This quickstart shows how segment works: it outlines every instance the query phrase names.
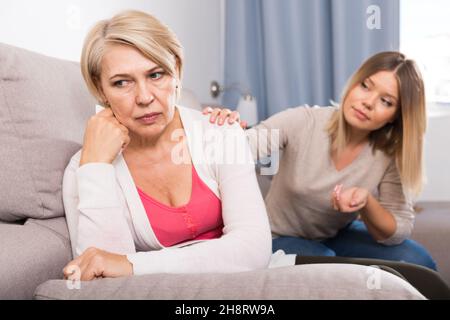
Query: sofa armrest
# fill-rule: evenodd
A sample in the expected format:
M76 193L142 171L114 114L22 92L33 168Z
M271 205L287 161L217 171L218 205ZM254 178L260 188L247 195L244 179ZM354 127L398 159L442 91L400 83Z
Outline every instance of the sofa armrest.
M36 287L40 284L50 279L61 279L64 266L72 259L71 250L65 218L56 218L45 220L35 220L29 219L24 225L10 224L0 224L0 299L31 299Z
M422 211L416 215L416 219L414 229L411 238L417 241L427 249L437 264L438 271L449 286L450 286L450 256L448 253L448 245L450 242L450 203L427 202L429 203L423 202L418 204L418 206Z
M35 294L35 299L147 299L170 300L206 300L226 299L231 300L276 299L425 299L422 295L407 282L392 274L382 270L359 265L347 264L314 264L290 266L245 272L225 274L155 274L117 278L110 278L70 285L65 280L51 280L44 283L37 288Z

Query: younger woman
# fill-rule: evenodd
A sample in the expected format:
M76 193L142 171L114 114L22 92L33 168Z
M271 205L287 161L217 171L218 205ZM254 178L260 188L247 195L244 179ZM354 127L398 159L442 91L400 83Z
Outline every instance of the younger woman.
M408 238L412 232L414 221L413 198L420 193L422 185L422 151L426 120L424 86L421 75L415 63L398 52L382 52L368 59L351 78L344 92L341 107L304 107L290 108L271 117L247 131L252 149L264 154L264 150L258 149L257 137L260 130L279 130L279 149L283 150L278 173L274 177L269 191L265 199L273 236L273 250L283 249L287 253L297 254L301 256L340 256L405 261L436 269L434 261L421 245ZM230 110L215 109L210 119L213 123L219 114L219 124L230 114ZM228 120L232 123L239 116L235 112Z

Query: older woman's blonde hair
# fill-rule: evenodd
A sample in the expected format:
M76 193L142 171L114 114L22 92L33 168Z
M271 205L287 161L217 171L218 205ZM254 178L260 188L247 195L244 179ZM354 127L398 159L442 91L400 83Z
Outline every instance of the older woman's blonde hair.
M398 84L399 105L398 113L394 122L390 123L379 129L371 132L369 138L374 150L378 149L395 158L404 189L411 195L416 196L420 193L423 183L423 138L426 128L426 117L424 84L420 71L413 60L406 59L404 55L398 52L381 52L368 59L356 72L350 79L343 93L341 107L330 120L328 127L328 132L331 138L331 149L338 154L343 151L349 139L349 125L345 120L342 108L351 90L369 77L380 71L391 71L395 74Z
M171 76L180 79L182 78L183 64L183 49L175 34L165 25L153 16L144 12L131 10L119 13L110 19L100 21L91 29L86 38L84 44L81 57L81 71L89 90L102 106L107 106L105 101L103 101L100 81L102 58L108 45L117 44L128 45L138 50L146 57L162 68ZM181 85L179 80L177 91L177 96L180 96Z

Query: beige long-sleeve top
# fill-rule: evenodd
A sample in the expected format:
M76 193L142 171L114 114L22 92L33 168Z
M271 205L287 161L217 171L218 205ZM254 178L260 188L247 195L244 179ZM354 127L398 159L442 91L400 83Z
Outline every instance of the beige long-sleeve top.
M273 236L297 236L309 239L321 240L335 236L338 231L357 218L358 213L340 213L331 207L330 198L336 184L343 184L344 188L353 187L367 188L383 207L393 214L397 225L395 233L389 238L380 242L387 245L398 244L408 237L413 229L414 217L413 205L404 192L395 160L380 151L373 152L372 147L368 145L353 162L342 170L337 171L330 157L330 138L326 131L327 124L332 114L337 111L337 107L315 107L303 106L288 109L273 116L247 131L248 136L253 153L257 152L261 155L271 154L267 149L261 147L262 136L273 129L279 129L279 147L272 147L276 151L281 150L282 155L279 160L278 172L273 178L272 183L265 200ZM272 167L276 159L276 152L272 152Z

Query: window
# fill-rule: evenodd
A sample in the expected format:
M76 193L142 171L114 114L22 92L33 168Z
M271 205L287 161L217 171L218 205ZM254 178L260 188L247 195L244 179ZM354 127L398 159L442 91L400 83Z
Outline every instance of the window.
M448 16L450 12L450 1L446 0L400 0L400 51L404 52L407 56L417 61L424 77L426 91L427 101L450 106L450 20Z

